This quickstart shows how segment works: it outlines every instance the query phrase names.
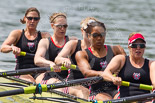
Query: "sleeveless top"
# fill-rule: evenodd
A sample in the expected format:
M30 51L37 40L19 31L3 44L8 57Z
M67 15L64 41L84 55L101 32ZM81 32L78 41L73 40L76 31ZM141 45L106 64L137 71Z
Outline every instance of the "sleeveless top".
M122 78L123 81L128 81L132 83L140 83L144 84L151 85L150 75L149 70L149 61L150 60L146 59L145 58L144 65L140 68L133 67L129 59L129 56L126 56L126 60L124 65L120 72L119 72L118 76ZM123 97L137 95L146 93L150 93L150 91L142 90L139 89L135 87L131 86L130 87L120 86L120 97Z
M70 76L69 75L68 80L73 79L77 79L84 78L84 77L80 70L75 70L71 69L69 70ZM78 40L78 42L75 50L73 54L72 54L70 59L71 59L72 64L78 65L77 64L77 63L75 59L75 56L77 52L82 50L81 45L81 40Z
M39 41L42 39L41 34L40 30L39 32L38 30L38 36L33 40L28 40L25 35L24 29L23 28L21 36L19 40L16 45L16 46L20 48L21 50L22 51L33 54L37 53L36 52ZM16 70L19 69L32 68L37 67L34 63L34 57L30 56L17 56L16 59L17 59L16 62Z
M81 40L78 40L78 42L76 48L74 52L71 56L71 62L76 65L77 65L75 57L77 51L81 51L82 50L81 45Z
M88 60L92 70L99 71L104 71L111 59L113 58L114 54L110 46L106 45L108 46L105 45L107 51L107 55L105 57L99 58L94 55L93 54L90 48L86 49L86 51L88 55L89 60ZM91 91L95 91L101 89L106 90L104 91L113 90L117 90L117 86L115 84L114 86L112 82L110 82L103 81L92 85L91 87Z
M50 45L49 43L49 48L48 53L49 51L48 55L49 53L49 60L54 62L55 59L58 54L62 49L66 43L67 42L69 41L69 37L67 36L64 37L65 41L64 45L60 47L60 46L55 45L54 41L53 41L52 37L50 37L48 38ZM57 72L57 73L60 77L64 78L67 77L68 73L68 70L63 70L65 71ZM51 74L53 73L52 71Z

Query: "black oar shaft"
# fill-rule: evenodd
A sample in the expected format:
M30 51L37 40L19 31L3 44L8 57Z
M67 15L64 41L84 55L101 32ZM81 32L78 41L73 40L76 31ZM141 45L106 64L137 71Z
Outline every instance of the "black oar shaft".
M147 101L151 100L155 97L155 93L147 93L149 94L135 95L137 96L124 97L119 99L115 99L111 100L103 101L103 103L122 103L129 102L127 103L138 101Z
M67 98L61 98L47 97L31 97L33 98L29 98L32 99L45 100L50 101L62 103L81 103L74 100Z
M40 73L48 71L52 70L51 69L50 67L46 67L38 68L40 67L36 68L26 69L14 70L12 71L0 72L0 77L11 76L20 75L29 74L36 73Z
M22 79L11 76L6 76L8 77L2 77L4 78L15 81L17 81L17 82L29 85L36 85L36 83L34 82L27 81Z
M0 92L0 97L9 96L11 95L22 94L24 93L24 89L20 88L22 89L10 90L12 91L6 91Z
M27 86L15 83L0 83L0 86L10 87L17 88L22 88Z
M84 78L81 79L78 79L65 82L51 84L47 85L47 88L52 89L60 88L72 86L79 85L89 85L94 84L100 81L103 81L103 78L101 77L91 77L87 78L82 79Z

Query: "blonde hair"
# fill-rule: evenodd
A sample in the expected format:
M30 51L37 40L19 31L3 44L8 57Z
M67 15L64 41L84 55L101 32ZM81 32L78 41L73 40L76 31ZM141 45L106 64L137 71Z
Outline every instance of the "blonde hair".
M134 35L140 33L138 34L143 34L139 32L131 32L133 33L129 34L128 40Z
M48 18L50 19L50 23L54 23L56 19L56 18L60 17L64 17L66 20L67 17L65 13L54 13Z
M38 16L39 17L40 17L40 13L37 8L33 7L32 7L28 9L27 9L25 13L25 17L26 17L29 12L33 12L33 11L37 12ZM19 20L21 21L20 22L23 24L25 24L27 22L23 19L25 18Z
M92 17L88 17L84 19L83 19L80 24L81 28L82 28L86 29L87 27L87 23L88 25L89 21L98 21L96 18Z

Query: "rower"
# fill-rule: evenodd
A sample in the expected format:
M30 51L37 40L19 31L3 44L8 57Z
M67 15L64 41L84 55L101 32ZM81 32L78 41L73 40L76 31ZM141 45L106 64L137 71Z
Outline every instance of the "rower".
M96 21L97 22L93 22L87 25L86 32L87 34L88 32L88 37L90 41L90 47L87 49L80 51L79 50L76 54L76 58L77 64L83 75L87 77L98 76L102 73L110 61L113 57L114 56L120 54L126 55L123 48L120 46L114 46L104 45L106 33L106 28L104 24L104 23ZM91 89L90 99L103 100L108 100L114 98L117 93L117 87L111 83L107 82L102 82L91 85L90 91Z
M38 48L36 53L35 58L34 60L36 65L39 66L49 67L49 66L53 68L54 70L54 72L48 72L40 74L36 79L36 83L47 84L55 83L63 81L65 82L66 79L68 75L68 70L61 71L60 66L57 66L54 62L55 59L58 54L67 42L70 40L76 39L76 38L65 36L68 25L67 22L67 18L65 14L63 13L53 13L50 18L51 25L52 29L53 27L54 33L50 38L42 39L39 43ZM59 91L66 93L68 93L68 88L60 88ZM49 59L45 58L47 53L48 57L49 55ZM83 96L83 94L79 93L79 97ZM78 93L77 91L75 94Z
M85 31L87 27L87 24L93 22L97 21L96 18L92 17L89 17L85 18L85 19L81 21L81 29L83 40L72 40L67 43L66 44L59 54L58 55L55 60L55 63L58 65L63 65L68 68L69 68L71 64L75 64L75 65L77 64L75 59L75 55L77 51L83 50L88 48L90 45L90 43L88 39L88 35ZM83 86L75 86L70 88L69 89L69 94L76 94L77 90L80 90L82 93L84 97L82 98L88 98L89 94L89 90ZM67 72L69 72L67 80L72 80L77 79L84 78L83 74L80 71L71 69ZM70 90L71 89L73 90Z
M15 55L17 60L15 69L17 70L20 69L32 68L37 67L34 63L34 57L32 56L20 56L20 52L23 51L27 52L28 53L35 54L36 50L37 50L38 42L43 38L49 37L50 35L49 33L41 32L36 29L40 19L40 13L37 9L37 8L32 7L28 9L27 10L24 17L20 20L22 24L26 24L26 28L22 30L14 30L10 33L8 37L3 43L1 47L1 52L6 53L10 52L12 51L14 55ZM32 75L22 75L18 77L21 79L23 79L28 81L35 82L34 76L35 78L35 74Z
M128 42L129 56L119 55L114 57L109 64L105 70L101 75L104 79L104 80L113 82L115 85L119 85L120 87L120 97L126 97L130 96L139 95L147 93L150 93L150 91L145 90L141 90L135 87L131 86L130 87L120 86L122 80L134 83L140 83L149 85L153 85L153 88L155 88L155 61L153 61L143 57L146 46L146 42L143 35L142 34L137 32L134 32L129 35ZM118 73L118 77L114 77L112 74L116 71L120 71Z

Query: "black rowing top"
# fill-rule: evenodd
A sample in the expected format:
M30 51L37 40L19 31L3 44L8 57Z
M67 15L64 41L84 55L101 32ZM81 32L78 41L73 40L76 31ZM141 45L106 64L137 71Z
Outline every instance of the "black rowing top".
M113 58L114 54L110 46L106 45L105 46L105 47L107 51L107 55L105 57L99 58L92 54L94 53L91 51L91 48L86 49L86 50L88 57L89 60L88 61L90 65L92 70L99 71L104 71L107 66L112 58ZM117 86L113 85L113 84L114 83L110 82L103 81L92 85L91 87L91 91L92 93L99 92L97 93L102 92L113 91L117 91Z
M77 79L84 78L84 77L80 70L75 70L71 69L67 71L69 72L69 76L68 74L68 80L72 80ZM77 64L77 63L75 59L75 56L77 52L82 50L81 45L81 40L78 40L75 51L74 52L71 56L70 61L71 59L72 64L78 65Z
M137 68L133 66L132 65L129 59L129 56L126 56L126 60L124 65L120 72L119 72L118 76L122 78L123 81L128 81L133 83L144 84L151 85L150 75L149 66L149 60L147 59L145 59L144 64L141 68ZM129 87L121 86L120 89L120 97L124 97L138 95L146 93L148 93L151 91L144 90L140 90L139 88L131 86Z
M20 51L24 51L28 53L35 54L35 52L36 52L39 41L42 39L41 34L40 30L39 32L38 30L38 36L33 40L28 40L25 35L24 29L23 28L21 36L19 40L16 45L18 47L22 50ZM34 65L34 56L17 56L16 59L17 57L16 64L16 70L18 69L33 68L38 66Z
M63 46L57 46L54 42L52 38L53 37L50 37L48 38L49 42L49 48L47 53L49 56L49 60L54 62L55 59L58 54L62 49L67 42L69 41L69 37L67 36L64 37L65 42ZM56 76L57 79L58 77L61 81L61 79L65 79L66 78L68 74L68 70L64 70L60 72L55 72L57 73L53 72L49 72L45 74L44 80L48 80L48 79Z

